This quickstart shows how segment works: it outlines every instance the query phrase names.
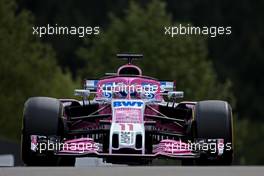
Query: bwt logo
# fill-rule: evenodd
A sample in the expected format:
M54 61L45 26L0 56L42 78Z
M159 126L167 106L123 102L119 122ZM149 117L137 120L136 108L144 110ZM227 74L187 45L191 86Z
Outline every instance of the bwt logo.
M120 106L129 107L142 107L143 103L144 102L138 101L114 101L113 103L113 107L122 107Z

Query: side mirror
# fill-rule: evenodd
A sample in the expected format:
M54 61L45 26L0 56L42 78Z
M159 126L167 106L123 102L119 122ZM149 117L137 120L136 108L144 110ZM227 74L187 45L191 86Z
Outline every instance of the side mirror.
M90 90L80 89L75 89L74 94L76 96L89 97L90 93Z
M184 92L182 91L170 91L172 92L168 92L168 98L172 100L176 100L178 98L183 98L184 96Z

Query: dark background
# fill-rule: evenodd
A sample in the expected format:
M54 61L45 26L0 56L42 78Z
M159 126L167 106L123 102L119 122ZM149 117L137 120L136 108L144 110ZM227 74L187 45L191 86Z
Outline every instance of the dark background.
M100 77L104 71L110 72L123 62L118 62L114 59L114 55L119 52L139 52L145 55L144 61L140 64L148 75L164 79L177 79L180 88L186 91L187 98L191 100L210 99L223 99L229 101L233 107L235 122L235 136L236 164L264 164L264 143L263 94L264 82L263 78L264 54L264 34L263 30L264 8L264 1L252 1L248 0L234 1L223 0L221 1L199 0L130 1L116 0L112 1L102 0L98 1L94 0L89 1L53 0L40 1L30 0L0 0L0 94L1 105L0 126L0 137L4 139L18 141L20 136L20 128L23 104L28 97L40 95L60 97L71 97L73 89L80 86L80 80L86 77ZM228 36L221 36L214 38L203 36L183 36L172 39L163 35L163 27L168 24L179 24L179 23L197 26L232 26L232 34ZM90 36L83 38L76 36L47 36L40 38L32 35L32 26L45 26L49 24L57 24L63 26L100 26L100 37Z

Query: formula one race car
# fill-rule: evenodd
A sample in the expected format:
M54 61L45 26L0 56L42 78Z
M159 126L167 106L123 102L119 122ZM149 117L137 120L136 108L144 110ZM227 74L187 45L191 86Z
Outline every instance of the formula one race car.
M81 101L73 99L60 99L44 97L32 97L27 100L24 107L22 137L22 159L26 165L53 165L74 166L76 157L99 157L109 163L135 165L150 164L154 158L169 158L181 160L183 164L211 164L228 165L232 163L233 156L232 113L231 107L227 102L218 100L210 100L195 102L191 101L175 102L179 98L183 98L183 92L175 90L176 86L174 81L160 81L154 78L143 76L140 68L132 64L132 60L142 58L141 54L118 54L118 58L127 59L128 63L120 67L117 71L97 80L84 80L83 89L75 89L75 95L83 97Z

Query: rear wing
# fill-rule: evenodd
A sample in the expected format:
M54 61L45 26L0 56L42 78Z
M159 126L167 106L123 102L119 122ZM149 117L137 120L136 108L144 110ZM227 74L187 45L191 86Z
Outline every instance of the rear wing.
M174 81L159 81L160 83L161 92L168 92L176 90L176 86ZM99 81L100 80L85 80L84 83L84 89L92 91L97 91L97 85Z
M143 54L129 54L125 53L127 54L117 54L117 58L123 59L127 60L128 64L131 64L132 62L132 60L143 58Z

